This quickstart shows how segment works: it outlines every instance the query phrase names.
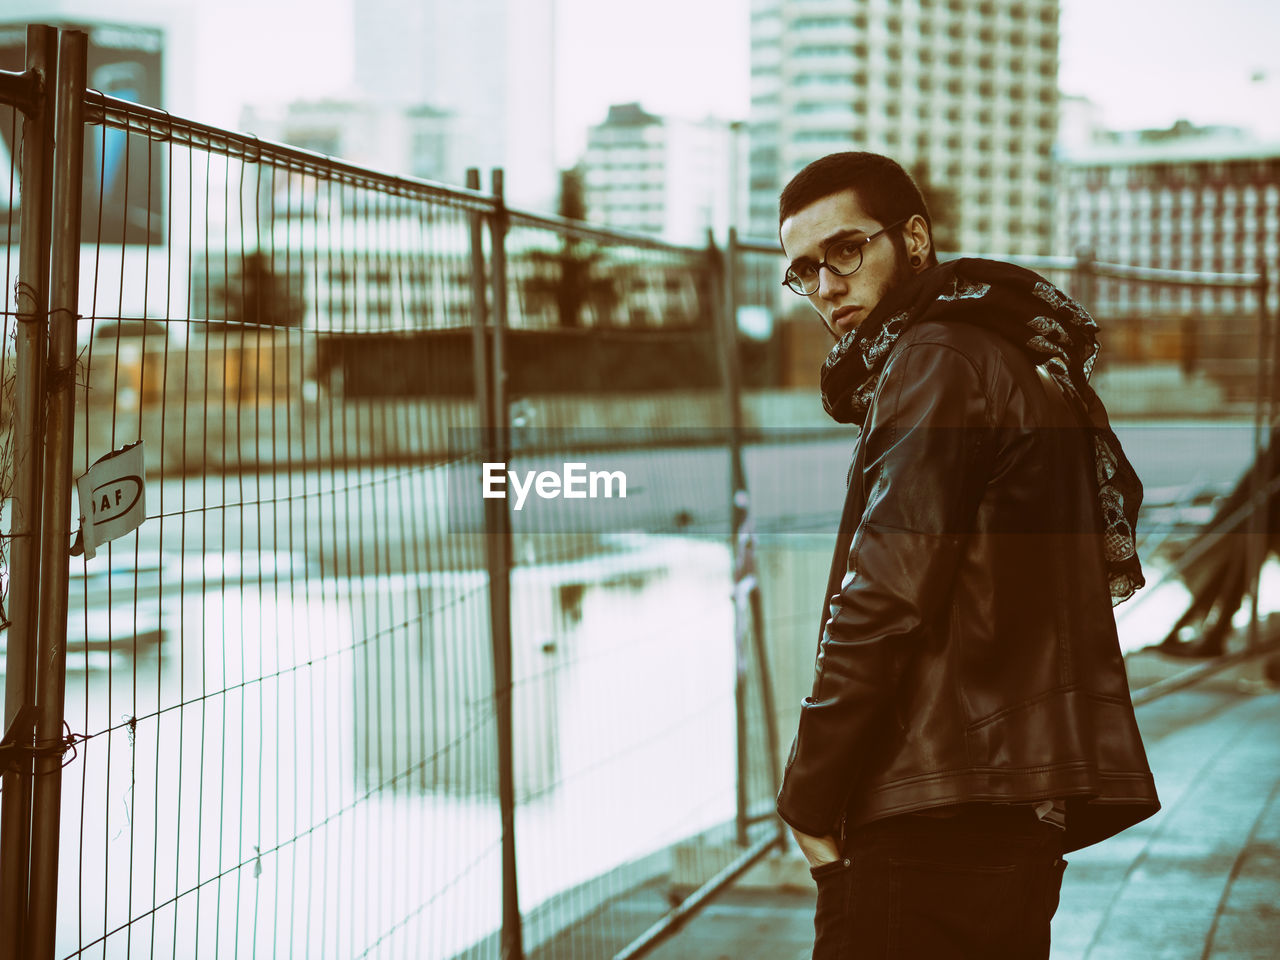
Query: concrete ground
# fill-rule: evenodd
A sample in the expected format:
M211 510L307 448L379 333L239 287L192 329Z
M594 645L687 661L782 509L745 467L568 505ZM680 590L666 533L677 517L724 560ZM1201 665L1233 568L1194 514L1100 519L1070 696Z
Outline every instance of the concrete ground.
M1164 809L1157 816L1104 843L1070 855L1059 908L1053 924L1052 960L1184 960L1277 960L1280 956L1280 693L1261 680L1258 665L1224 673L1139 708L1138 715ZM789 851L754 872L753 877L721 894L674 935L646 956L656 960L802 960L810 955L814 891L797 851ZM667 890L648 886L614 903L588 927L572 930L532 953L533 960L608 958L668 909ZM1134 663L1131 672L1167 673L1186 664L1164 665L1147 655L1147 663Z

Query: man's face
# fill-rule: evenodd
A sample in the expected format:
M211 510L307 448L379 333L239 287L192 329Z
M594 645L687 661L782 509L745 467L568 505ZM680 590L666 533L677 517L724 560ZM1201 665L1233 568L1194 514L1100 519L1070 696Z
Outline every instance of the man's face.
M851 276L840 276L824 266L819 271L819 288L807 298L831 331L841 336L856 328L872 311L889 290L910 277L913 273L887 231L862 247L862 265ZM824 259L828 247L839 241L857 240L875 233L885 226L865 212L855 190L850 189L823 198L800 210L782 222L780 233L785 254L791 264L804 259L817 264Z

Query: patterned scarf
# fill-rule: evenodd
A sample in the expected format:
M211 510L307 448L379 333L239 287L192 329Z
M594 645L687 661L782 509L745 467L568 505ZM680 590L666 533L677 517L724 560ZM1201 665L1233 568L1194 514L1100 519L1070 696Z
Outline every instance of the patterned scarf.
M1036 364L1043 365L1061 388L1083 422L1088 424L1093 444L1098 498L1104 525L1104 546L1113 605L1125 600L1145 583L1135 545L1136 521L1143 494L1142 485L1109 424L1105 408L1088 382L1098 351L1096 322L1079 304L1035 273L1012 264L978 259L959 259L931 268L886 296L865 321L840 339L827 356L820 375L823 407L838 423L863 423L886 361L903 330L923 320L962 320L988 329L1020 345Z

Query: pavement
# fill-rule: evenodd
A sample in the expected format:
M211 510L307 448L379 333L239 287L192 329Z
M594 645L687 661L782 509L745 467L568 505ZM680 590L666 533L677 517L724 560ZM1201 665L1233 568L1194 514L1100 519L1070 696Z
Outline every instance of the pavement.
M1256 660L1139 707L1137 713L1163 806L1159 814L1104 843L1071 854L1052 931L1052 960L1280 960L1280 691L1262 679L1262 664ZM653 960L806 960L810 956L815 892L796 851L788 851L764 872L794 878L773 886L737 885L724 892L648 955ZM587 927L568 932L530 954L534 960L610 958L670 907L669 891L652 884L614 902ZM1131 675L1146 674L1151 679L1187 666L1153 654L1130 657Z

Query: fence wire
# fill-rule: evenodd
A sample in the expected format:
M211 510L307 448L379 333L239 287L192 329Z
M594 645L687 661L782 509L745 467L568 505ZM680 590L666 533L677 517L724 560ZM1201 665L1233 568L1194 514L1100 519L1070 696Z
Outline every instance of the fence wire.
M67 721L87 737L67 774L63 853L60 956L408 956L437 955L431 904L452 887L449 908L478 937L492 928L493 888L464 885L491 865L496 832L490 823L454 858L438 832L450 792L483 793L492 752L483 661L469 638L485 637L484 578L465 539L446 535L443 492L449 428L474 425L474 404L466 395L434 397L431 335L466 329L469 220L465 203L428 202L374 178L340 177L320 166L193 134L173 119L163 132L111 113L91 134L104 146L124 135L124 164L161 164L163 193L146 198L146 214L163 216L163 241L138 247L99 232L84 248L81 386L77 428L78 471L108 450L141 438L147 447L148 517L138 534L112 543L97 560L74 562Z
M144 440L148 498L143 527L72 563L66 721L83 738L64 773L58 956L499 956L502 826L496 795L495 695L483 511L473 467L481 446L475 363L477 308L474 277L489 282L494 202L374 174L88 93L90 179L100 181L82 248L75 473L124 444ZM629 496L581 513L513 513L511 588L517 863L526 950L530 956L573 956L597 936L621 949L666 909L666 892L698 888L735 855L735 663L725 399L715 334L715 284L704 254L513 214L505 243L509 274L505 342L514 470L604 455L635 477ZM753 838L774 830L761 715L751 720ZM657 915L622 915L610 907L635 890L656 890ZM124 218L110 208L109 180L119 166L144 173L125 178ZM126 243L127 223L146 224L148 243Z

